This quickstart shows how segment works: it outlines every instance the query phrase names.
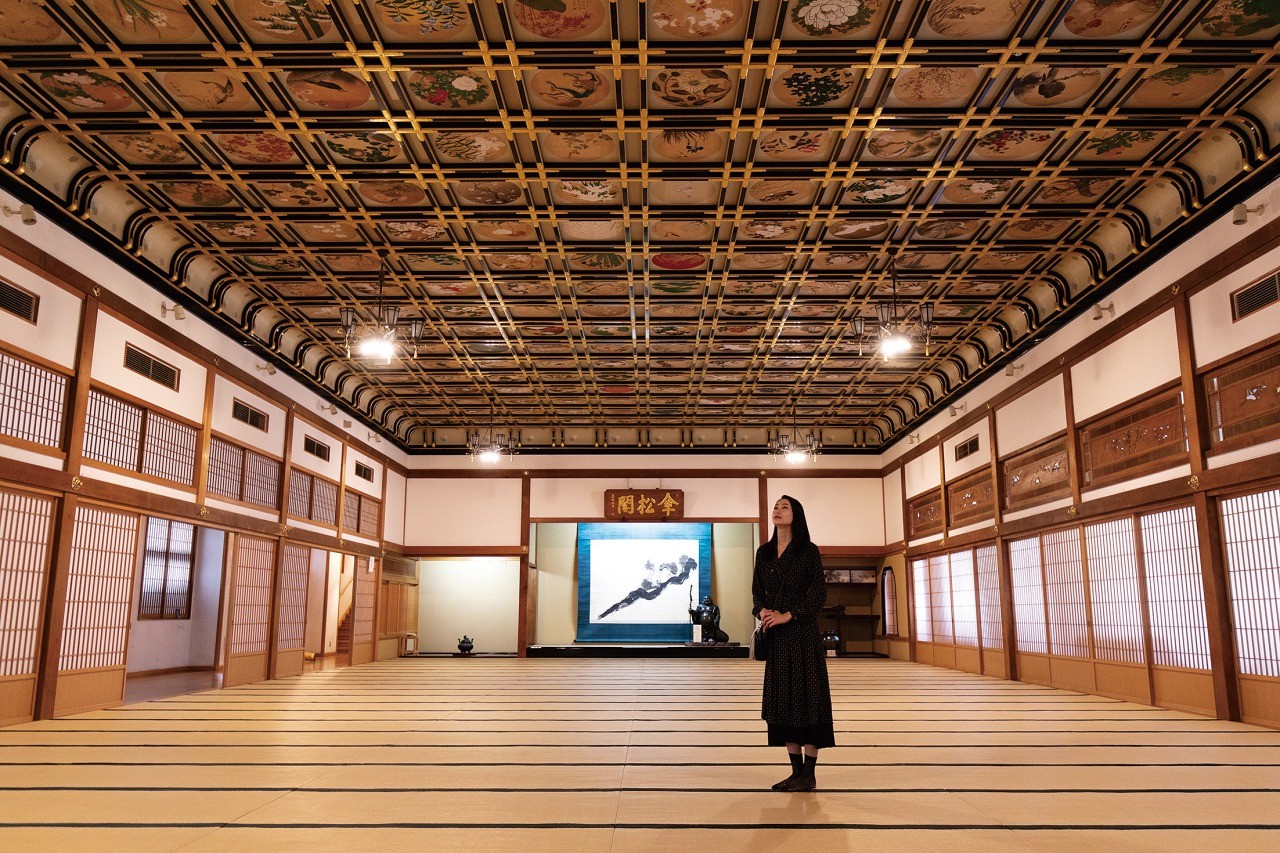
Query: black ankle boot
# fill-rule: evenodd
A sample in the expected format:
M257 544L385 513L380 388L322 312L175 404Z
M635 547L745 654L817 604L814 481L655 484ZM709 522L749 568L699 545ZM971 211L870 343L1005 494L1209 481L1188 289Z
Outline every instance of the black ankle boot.
M790 785L797 777L803 773L803 762L801 753L787 753L792 767L792 774L785 779L771 786L772 790L788 790Z
M817 760L817 756L810 756L806 755L803 759L802 768L791 783L785 790L801 792L814 790L816 786L816 779L815 775Z

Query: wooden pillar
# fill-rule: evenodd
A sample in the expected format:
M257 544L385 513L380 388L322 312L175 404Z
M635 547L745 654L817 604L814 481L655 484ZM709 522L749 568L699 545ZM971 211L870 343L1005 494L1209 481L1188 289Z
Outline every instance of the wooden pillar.
M1227 585L1225 550L1222 539L1221 511L1219 501L1198 490L1194 495L1198 543L1203 581L1216 714L1219 719L1238 721L1241 717L1237 662Z
M66 600L68 590L76 512L79 502L75 495L63 495L55 521L51 544L53 557L45 584L42 618L43 627L37 658L37 676L34 719L51 719L54 715Z
M518 657L526 657L536 629L536 579L531 576L530 531L531 481L527 471L522 478L521 505L521 551L519 565L519 589L517 651Z

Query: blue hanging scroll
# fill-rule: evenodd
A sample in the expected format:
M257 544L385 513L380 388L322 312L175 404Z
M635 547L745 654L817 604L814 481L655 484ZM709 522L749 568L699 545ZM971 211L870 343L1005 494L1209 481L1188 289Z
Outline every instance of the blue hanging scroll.
M711 591L711 523L586 523L578 525L577 569L579 599L576 640L583 642L687 642L693 639L693 629L688 610Z

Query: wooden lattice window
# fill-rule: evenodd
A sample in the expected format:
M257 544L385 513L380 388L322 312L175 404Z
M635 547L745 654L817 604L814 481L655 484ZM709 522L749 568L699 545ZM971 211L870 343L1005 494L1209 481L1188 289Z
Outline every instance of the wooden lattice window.
M1222 516L1239 670L1242 675L1280 677L1280 535L1280 490L1272 490L1222 501Z
M58 668L63 671L124 666L130 617L139 520L135 515L80 504L76 509L72 541L70 568Z
M1090 649L1079 528L1070 529L1043 534L1043 565L1049 625L1050 650L1052 654L1071 657L1089 657Z
M214 436L210 442L210 451L206 487L209 493L270 508L277 508L281 463L275 460Z
M65 413L68 381L65 376L20 358L0 352L0 434L49 447L61 447Z
M1066 439L1058 438L1015 455L1001 462L999 466L1004 492L1003 504L1006 511L1023 509L1039 505L1070 496L1071 488Z
M93 389L89 394L84 435L84 454L86 458L132 471L143 473L190 486L193 482L198 432L194 428L168 417Z
M338 487L335 483L316 477L313 484L312 493L312 506L310 519L332 526L337 526L337 513Z
M1094 650L1095 658L1101 660L1146 663L1146 655L1134 523L1130 516L1084 527Z
M892 568L885 568L882 574L882 611L884 631L885 636L895 636L899 635L898 620L898 606L895 574Z
M1080 431L1084 482L1091 486L1126 480L1183 463L1188 459L1188 445L1181 391L1174 390L1129 406L1090 425Z
M48 498L0 489L0 678L34 673L42 619L42 606L49 562L49 543L54 502Z
M1009 543L1009 554L1017 646L1017 651L1029 653L1047 653L1048 649L1044 594L1044 580L1039 537L1030 537Z
M380 533L381 507L380 502L365 495L352 491L346 491L344 497L343 529L370 536L377 537Z
M949 554L949 564L952 595L954 638L956 645L977 648L978 644L978 617L973 558L972 551L965 550Z
M981 638L983 649L1002 649L1004 645L997 551L993 544L975 549L975 567L978 590L979 611L981 622Z
M915 616L916 639L920 642L933 642L929 588L930 584L928 566L928 561L924 559L915 559L911 565L913 602L913 608Z
M193 550L195 530L193 525L159 518L148 518L142 568L142 582L138 613L139 619L189 619L191 614L191 585Z
M1257 443L1280 436L1280 345L1234 362L1209 373L1205 378L1211 442L1218 451Z
M231 655L267 653L270 628L273 567L276 546L273 541L240 534L236 548L234 602L230 648Z
M315 479L312 475L294 468L290 474L290 482L288 500L288 513L301 518L309 518L311 513L312 490Z
M935 641L941 643L951 643L953 639L952 604L951 595L951 581L948 560L945 554L929 556L929 570L932 631Z
M1194 508L1189 506L1140 516L1139 520L1154 661L1155 665L1209 670L1211 666L1203 581Z
M304 647L306 620L306 604L310 567L310 548L293 543L284 543L282 553L278 614L277 651L299 650Z
M376 575L370 570L373 568L369 557L356 557L355 565L352 634L353 643L367 643L373 641L375 605L377 589L375 585Z

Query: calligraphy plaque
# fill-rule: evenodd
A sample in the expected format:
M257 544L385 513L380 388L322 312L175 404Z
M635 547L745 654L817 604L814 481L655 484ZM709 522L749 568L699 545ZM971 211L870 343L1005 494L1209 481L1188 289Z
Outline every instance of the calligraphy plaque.
M650 521L683 519L684 515L684 496L682 490L670 489L611 489L605 491L605 505L604 518L611 520L646 520Z

